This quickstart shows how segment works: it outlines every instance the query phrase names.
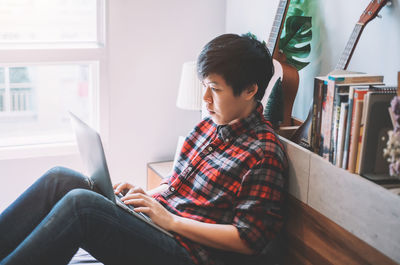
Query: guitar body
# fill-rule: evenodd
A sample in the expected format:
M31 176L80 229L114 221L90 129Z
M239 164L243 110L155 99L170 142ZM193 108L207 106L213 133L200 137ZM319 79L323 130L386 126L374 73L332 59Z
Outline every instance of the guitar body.
M267 46L272 55L274 68L274 74L268 85L263 98L262 101L263 106L266 106L270 95L275 85L279 78L281 79L283 100L283 119L279 126L292 126L292 110L295 98L297 93L299 81L299 75L297 69L287 64L285 55L279 51L279 37L282 31L285 19L290 2L290 0L280 0L278 6L273 25L269 38Z
M269 83L264 97L262 101L263 105L265 106L272 91L272 89L280 77L282 83L283 105L284 103L283 110L284 110L282 124L281 122L280 126L292 126L292 110L295 98L297 93L299 82L299 76L298 72L296 68L284 62L284 57L283 55L279 58L273 59L274 70L274 74Z
M298 90L299 80L299 75L298 70L294 67L282 61L276 60L274 58L274 65L276 73L281 78L282 86L282 91L284 99L283 100L284 107L283 120L280 126L289 126L293 125L292 122L292 110L295 98Z
M275 85L279 78L281 79L283 100L283 116L282 121L279 125L279 127L288 126L292 126L292 114L293 104L296 97L297 91L299 84L299 74L296 68L286 63L286 57L279 49L279 36L281 35L283 26L285 21L286 14L289 8L290 0L280 0L279 2L274 21L268 41L267 48L271 52L275 71L265 91L265 95L261 102L262 102L263 106L266 106L270 95Z

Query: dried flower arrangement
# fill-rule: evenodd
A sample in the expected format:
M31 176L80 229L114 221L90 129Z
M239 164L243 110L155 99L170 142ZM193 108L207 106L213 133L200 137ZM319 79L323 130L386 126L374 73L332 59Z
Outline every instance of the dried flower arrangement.
M389 111L393 125L393 130L388 131L388 136L389 136L386 148L382 151L384 156L387 160L389 164L389 174L394 178L400 179L400 96L396 96L392 99Z

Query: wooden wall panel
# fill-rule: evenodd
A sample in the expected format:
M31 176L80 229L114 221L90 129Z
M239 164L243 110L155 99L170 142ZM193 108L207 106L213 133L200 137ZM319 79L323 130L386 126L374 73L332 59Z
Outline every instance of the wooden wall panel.
M300 264L309 265L390 265L398 264L372 247L356 237L313 209L289 195L288 206L288 221L286 229L289 249L285 264L288 265Z

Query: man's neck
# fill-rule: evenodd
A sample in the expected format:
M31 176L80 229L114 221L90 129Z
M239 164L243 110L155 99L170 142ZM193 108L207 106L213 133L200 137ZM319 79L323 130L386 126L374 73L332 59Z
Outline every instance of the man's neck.
M241 117L230 122L229 124L232 124L239 121L240 120L248 117L256 108L258 104L257 101L253 100L252 102L247 105L244 109L243 113L244 113Z

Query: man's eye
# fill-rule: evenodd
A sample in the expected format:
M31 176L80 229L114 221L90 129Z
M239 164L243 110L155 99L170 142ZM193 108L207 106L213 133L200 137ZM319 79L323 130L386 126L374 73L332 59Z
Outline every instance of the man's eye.
M214 87L211 87L211 90L216 91L218 91L218 89Z

